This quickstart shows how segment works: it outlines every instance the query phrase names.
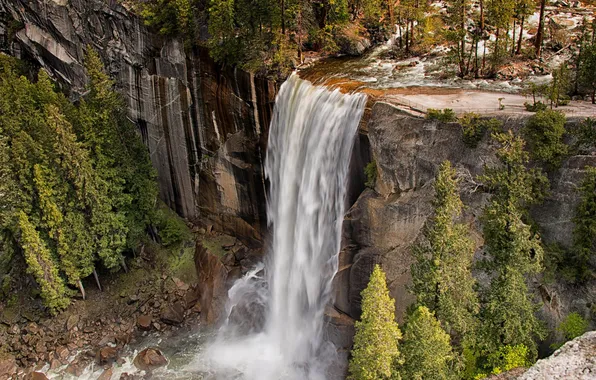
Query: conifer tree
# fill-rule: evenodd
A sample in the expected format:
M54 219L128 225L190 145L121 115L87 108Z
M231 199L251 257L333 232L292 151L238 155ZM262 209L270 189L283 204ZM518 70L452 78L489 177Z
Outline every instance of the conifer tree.
M574 255L573 262L577 269L578 279L582 282L589 280L594 274L594 269L590 264L596 253L596 167L587 167L584 179L579 189L581 196L580 202L577 207L574 219L575 227L573 233L573 247Z
M505 133L497 133L493 135L500 146L496 153L501 165L497 167L487 168L482 179L493 194L491 201L484 209L482 218L485 249L489 259L484 263L494 276L489 288L484 293L483 325L481 329L484 343L490 352L494 352L504 345L526 345L535 355L536 351L535 339L543 337L543 327L535 314L537 307L527 286L528 276L538 273L542 270L543 249L539 237L525 221L528 206L541 200L544 190L540 188L548 181L543 175L534 170L529 170L524 166L528 161L528 154L523 150L524 141L509 131Z
M538 112L529 119L523 131L529 147L531 158L545 164L550 168L559 168L563 159L568 154L568 147L562 139L566 131L565 126L566 118L564 113L550 110Z
M441 324L429 310L429 309L423 306L419 306L408 318L405 326L403 340L401 345L402 361L404 363L398 366L398 372L402 379L421 380L425 380L429 379L438 380L449 379L454 378L450 364L454 357L451 346L449 335L441 328Z
M471 273L471 269L475 247L469 236L467 225L456 223L456 219L461 216L463 205L459 197L456 173L449 161L445 161L440 167L435 184L434 214L430 217L423 231L423 240L413 248L416 261L412 266L413 292L417 298L417 304L429 308L449 331L460 338L474 331L476 323L475 317L479 309L477 296L474 287L475 281Z
M66 289L58 271L56 264L52 259L51 254L35 227L24 212L20 211L18 214L18 220L19 240L28 266L28 270L35 278L41 289L41 294L45 304L53 314L69 305L69 300L66 295Z
M386 283L385 274L377 264L372 273L367 287L362 291L362 312L361 319L355 323L356 332L352 352L352 358L349 364L349 380L375 380L391 378L393 365L399 358L398 341L402 336L395 318L395 302L390 296Z

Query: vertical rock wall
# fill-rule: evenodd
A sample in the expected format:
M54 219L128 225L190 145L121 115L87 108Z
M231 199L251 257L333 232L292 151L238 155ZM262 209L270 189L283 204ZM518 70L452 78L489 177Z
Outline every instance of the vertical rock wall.
M261 165L269 122L277 89L276 84L238 70L224 70L210 59L206 50L198 48L188 54L181 41L152 34L134 14L113 0L0 0L0 48L3 52L29 61L48 71L64 88L74 101L84 93L87 80L83 65L84 50L88 44L98 51L124 98L130 118L138 127L158 174L160 198L181 215L189 219L207 218L218 227L253 244L259 244L265 222L265 185Z

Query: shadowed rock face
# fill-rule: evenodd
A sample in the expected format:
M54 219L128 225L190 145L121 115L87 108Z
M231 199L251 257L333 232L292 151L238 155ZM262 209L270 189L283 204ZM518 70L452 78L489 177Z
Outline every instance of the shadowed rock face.
M74 101L84 93L87 80L83 65L84 49L89 44L99 52L110 75L116 79L117 89L123 94L129 117L138 127L158 174L160 197L173 209L188 219L209 218L220 228L241 238L253 245L259 244L265 222L265 188L261 165L277 85L239 70L224 70L210 59L206 50L198 48L188 54L181 41L152 34L136 16L115 1L94 0L48 1L0 0L0 48L9 54L26 59L48 71L69 93Z

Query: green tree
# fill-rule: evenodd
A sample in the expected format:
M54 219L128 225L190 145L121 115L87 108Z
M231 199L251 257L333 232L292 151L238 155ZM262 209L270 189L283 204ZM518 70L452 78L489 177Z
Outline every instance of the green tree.
M523 368L531 366L530 354L529 350L526 346L519 344L521 345L511 346L509 345L502 347L497 351L490 354L488 360L488 364L491 369L491 374L497 374L517 368Z
M209 30L210 38L209 42L210 54L215 60L224 64L233 65L239 62L240 58L239 53L240 48L235 34L234 19L234 0L210 0L208 9L209 15Z
M593 104L596 104L596 42L592 41L592 43L586 45L583 49L582 54L580 58L580 67L579 74L580 81L583 85L586 90L591 96Z
M515 2L514 17L514 29L512 49L512 54L520 54L522 46L523 39L524 25L526 20L529 16L533 15L536 7L536 4L534 0L518 0ZM519 23L519 34L517 42L517 46L515 46L515 42L516 38L515 33L515 22Z
M484 291L482 316L483 324L481 330L484 343L489 352L493 352L505 345L526 345L534 355L536 351L535 339L544 337L543 326L536 316L537 305L532 301L532 295L526 283L528 276L538 273L542 270L543 249L539 237L524 220L527 215L527 207L542 200L547 179L540 173L535 170L528 170L525 165L529 160L528 155L524 150L524 141L509 131L505 133L497 133L493 135L499 146L497 154L501 166L485 168L485 174L482 179L493 195L491 201L483 210L482 221L486 252L489 258L483 263L493 277L490 286Z
M423 229L423 240L413 248L413 252L416 260L412 267L412 291L416 296L418 305L424 306L431 310L447 329L460 339L474 331L476 323L475 317L479 308L477 296L474 289L475 283L471 270L475 246L469 237L468 226L455 222L461 215L463 204L459 197L456 173L449 161L445 161L440 167L434 186L435 196L433 203L434 212Z
M398 366L398 371L402 379L421 380L435 380L455 378L451 366L451 362L454 358L450 342L450 336L441 328L441 324L429 310L429 309L423 306L419 306L408 318L405 327L403 341L401 346L401 350L403 358L403 364Z
M496 38L493 46L493 51L491 55L491 59L494 71L498 70L499 66L503 63L507 54L507 44L509 40L509 29L515 13L516 0L487 0L487 15L490 24L496 28L495 36Z
M596 167L586 167L586 172L582 183L579 189L581 198L576 210L574 220L575 226L573 232L573 262L577 272L577 277L580 282L585 282L594 276L594 270L590 264L596 253Z
M447 37L451 44L453 54L458 67L458 76L463 77L469 74L471 67L471 62L474 46L477 50L477 41L471 41L479 36L472 36L468 33L467 24L469 20L469 15L471 11L472 1L468 0L449 0L447 4L446 24L450 27Z
M69 300L66 294L66 289L58 271L56 264L53 260L50 252L41 238L39 234L24 212L20 211L18 214L18 220L19 240L28 266L28 270L35 278L41 289L41 294L45 304L53 314L69 305Z
M553 79L548 89L547 95L550 102L551 109L555 106L557 107L561 105L564 105L569 102L569 96L567 95L570 90L572 85L571 80L571 73L566 63L562 63L558 68L553 71Z
M398 341L402 337L394 314L395 307L394 301L390 296L387 288L385 276L379 265L376 265L372 273L367 287L362 291L362 312L361 319L355 323L356 332L352 352L352 358L349 364L349 379L356 380L375 380L391 378L393 363L399 358Z
M565 127L566 119L565 115L561 112L548 110L538 112L529 119L523 130L524 137L528 143L531 158L545 164L550 168L558 168L565 157L568 153L568 147L562 139L566 131Z

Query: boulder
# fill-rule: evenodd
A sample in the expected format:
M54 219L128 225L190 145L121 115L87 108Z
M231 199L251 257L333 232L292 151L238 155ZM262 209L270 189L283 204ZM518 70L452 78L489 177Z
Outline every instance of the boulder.
M151 330L152 320L151 316L147 315L140 315L137 319L137 324L140 329L145 330Z
M117 359L118 354L118 350L114 347L107 346L109 347L104 347L99 350L98 353L98 360L99 364L103 365L105 364L109 364L113 362Z
M181 324L184 320L185 311L186 309L184 303L180 301L176 301L171 305L165 307L162 311L161 316L161 320L165 323L173 325L177 325Z
M18 367L17 367L15 358L11 356L7 356L9 357L0 358L0 380L4 380L9 379L14 375L16 374Z
M134 359L133 363L138 369L146 371L150 371L159 367L167 365L168 363L167 359L159 349L154 347L149 347L140 352Z
M221 256L213 252L209 249L199 242L197 245L195 253L195 265L198 277L201 281L198 285L199 302L201 309L201 320L209 324L217 322L222 315L227 300L228 282L229 272L221 260Z
M561 379L592 380L596 378L596 330L585 334L566 343L549 357L540 360L522 375L517 378L519 380L542 380Z

